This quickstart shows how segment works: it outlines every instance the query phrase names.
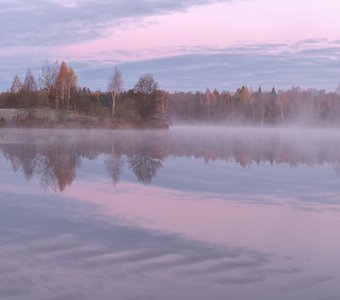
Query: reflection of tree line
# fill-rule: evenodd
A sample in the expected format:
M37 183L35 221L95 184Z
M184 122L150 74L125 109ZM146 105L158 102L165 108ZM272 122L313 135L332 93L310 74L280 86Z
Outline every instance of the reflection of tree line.
M80 166L81 154L75 150L77 149L68 144L49 144L41 146L28 141L26 144L15 144L1 145L5 157L10 160L15 171L21 169L28 181L35 175L40 176L41 184L46 187L50 186L64 190L66 186L71 184L76 176L76 169Z
M0 137L0 148L3 154L11 163L14 171L21 170L29 181L34 175L40 178L41 184L45 187L51 187L63 191L67 185L71 185L76 176L76 171L80 166L82 158L95 159L101 154L106 155L105 162L106 168L114 184L118 183L125 164L134 174L140 183L149 184L163 166L163 161L170 156L203 158L205 163L216 160L233 161L244 167L255 163L259 164L264 162L275 163L286 163L293 167L299 164L313 165L327 163L332 164L336 172L340 174L340 141L335 141L327 138L319 139L295 139L284 135L264 134L260 136L249 133L245 136L231 133L210 134L201 132L196 134L164 132L141 132L137 134L128 131L108 135L68 137L62 135L52 136L17 136L15 140L21 142L8 142L4 136Z
M39 177L43 187L50 187L63 191L66 186L70 185L76 177L76 170L80 167L81 161L84 157L91 160L98 158L101 153L106 155L105 163L106 168L114 184L118 183L125 163L133 172L139 181L144 184L149 184L162 166L162 161L164 158L158 148L160 144L152 142L148 144L141 143L141 140L137 140L129 138L125 142L121 139L115 139L109 140L104 137L102 138L87 139L83 137L72 141L67 138L60 137L51 141L44 141L40 137L38 142L33 136L29 137L22 136L17 139L21 143L2 143L0 138L0 148L5 158L11 162L14 171L21 170L28 181L35 175Z

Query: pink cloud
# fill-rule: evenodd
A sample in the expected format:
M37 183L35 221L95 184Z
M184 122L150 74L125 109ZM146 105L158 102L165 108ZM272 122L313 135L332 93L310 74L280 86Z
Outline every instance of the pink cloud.
M142 20L127 19L117 28L109 25L97 39L55 48L53 52L56 56L65 55L75 60L101 60L118 62L148 59L180 54L187 52L196 52L199 47L220 48L270 42L291 44L304 39L316 38L337 39L339 35L340 22L337 13L340 9L340 5L331 0L310 2L306 0L298 1L289 0L280 3L268 0L254 0L252 1L239 1L213 4L204 6L194 7L187 11L160 16L149 17Z

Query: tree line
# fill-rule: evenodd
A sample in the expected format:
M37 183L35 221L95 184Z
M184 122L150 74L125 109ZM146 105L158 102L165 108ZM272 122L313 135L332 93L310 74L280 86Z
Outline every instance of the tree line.
M0 94L0 108L8 108L21 109L26 111L25 118L32 119L37 118L37 110L40 108L47 108L59 112L72 112L114 122L141 124L161 124L164 120L164 91L160 90L158 83L149 72L141 76L133 88L129 90L123 90L123 80L120 70L116 67L108 80L106 91L92 91L87 87L79 87L78 80L75 70L67 65L66 62L57 62L51 63L46 61L42 68L37 80L29 68L22 81L18 75L14 76L12 83L8 90Z
M142 75L132 89L125 90L121 72L116 66L107 82L107 91L92 91L87 87L79 87L75 70L63 62L50 63L46 61L37 80L28 68L23 81L16 74L8 91L0 93L0 108L26 109L28 118L35 118L35 109L43 107L60 111L74 112L107 120L117 123L124 122L139 124L167 122L167 123L186 122L215 122L231 124L268 125L282 125L298 123L303 123L309 125L340 125L340 87L334 93L322 90L293 87L287 90L277 90L273 87L272 91L263 91L260 87L255 91L245 86L241 87L234 92L211 90L207 88L205 92L168 92L161 90L157 81L149 73Z
M337 92L326 92L325 90L309 89L305 90L299 87L293 87L287 90L277 90L273 87L271 91L263 91L260 86L255 92L244 85L233 93L228 91L220 92L216 90L212 91L208 89L204 92L183 92L167 93L166 97L167 117L175 121L195 122L199 121L208 122L217 122L231 124L265 125L285 125L292 124L321 125L340 125L340 90Z

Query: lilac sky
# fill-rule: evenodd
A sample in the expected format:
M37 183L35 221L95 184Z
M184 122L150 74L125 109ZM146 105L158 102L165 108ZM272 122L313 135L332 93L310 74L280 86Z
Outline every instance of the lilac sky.
M142 73L151 72L159 82L162 88L169 90L203 90L207 88L223 90L233 90L244 84L255 89L260 85L267 89L275 86L282 89L294 86L324 88L332 91L340 81L340 0L232 0L228 1L208 0L41 0L0 0L0 90L8 89L13 76L17 73L22 77L28 67L32 68L37 78L44 60L64 60L76 70L80 85L105 90L108 77L117 64L122 71L126 89L131 88Z

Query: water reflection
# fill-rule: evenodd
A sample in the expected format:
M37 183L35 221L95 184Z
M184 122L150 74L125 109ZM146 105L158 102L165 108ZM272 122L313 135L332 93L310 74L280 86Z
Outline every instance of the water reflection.
M226 287L231 290L227 293L233 296L232 285L239 286L267 281L274 277L287 278L300 274L303 270L293 266L292 259L284 258L246 247L225 246L220 247L182 237L177 235L120 224L113 217L109 220L103 220L88 213L84 215L84 206L76 205L63 209L67 204L60 198L47 200L29 196L23 201L0 202L2 215L0 222L1 233L0 238L2 260L0 260L0 299L112 299L112 293L120 299L219 299ZM92 208L85 206L85 211ZM183 282L178 281L179 276ZM62 213L56 214L61 209Z
M193 157L199 159L203 159L206 164L210 161L221 160L228 162L236 162L242 167L268 162L272 164L287 164L294 167L300 164L313 165L331 164L336 174L340 174L340 138L335 132L326 134L322 131L298 131L259 129L217 129L213 130L182 128L176 128L169 131L118 131L114 132L100 131L18 130L1 130L0 139L0 148L5 158L10 161L14 172L22 171L28 181L37 174L43 187L51 187L62 191L73 182L82 159L86 158L92 160L102 154L106 156L105 163L107 172L115 185L119 182L124 164L132 171L140 183L150 184L163 166L163 162L169 157Z
M256 299L266 300L337 299L340 276L338 258L340 247L336 229L340 226L339 207L340 184L336 177L340 164L340 137L336 131L204 128L177 127L167 131L116 131L0 130L0 216L0 299L32 300L59 299L199 299ZM50 188L63 192L54 192Z

